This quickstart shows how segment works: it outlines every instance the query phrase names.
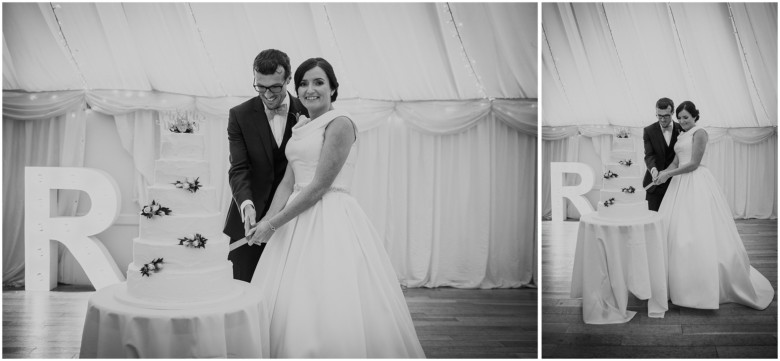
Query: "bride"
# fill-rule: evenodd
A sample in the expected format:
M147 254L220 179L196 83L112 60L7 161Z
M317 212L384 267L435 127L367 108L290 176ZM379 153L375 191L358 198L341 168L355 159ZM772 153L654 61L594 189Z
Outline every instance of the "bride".
M356 201L349 193L357 155L356 150L357 130L348 113L333 108L331 103L337 99L339 86L332 66L323 58L311 58L302 63L293 75L298 97L309 112L311 120L302 117L294 128L286 149L289 162L285 175L275 194L269 210L248 237L250 245L268 242L251 281L254 286L261 288L270 314L270 355L274 358L418 358L424 356L394 269L384 249L382 240Z
M751 266L747 253L738 233L730 208L715 179L710 172L701 162L708 140L708 133L697 124L700 112L691 101L685 101L676 108L676 115L685 133L680 135L675 146L676 158L667 169L659 173L654 183L661 184L673 176L659 210L668 231L668 277L670 299L674 305L703 309L718 309L720 303L734 302L758 309L766 309L774 298L774 290L766 278Z

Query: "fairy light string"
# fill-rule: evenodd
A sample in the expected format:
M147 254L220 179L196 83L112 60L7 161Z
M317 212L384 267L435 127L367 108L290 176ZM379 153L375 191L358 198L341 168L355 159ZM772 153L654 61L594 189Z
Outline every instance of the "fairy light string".
M466 63L465 67L470 70L469 75L474 78L476 87L483 99L488 99L488 97L484 86L481 80L483 78L478 75L474 67L476 60L472 60L465 48L461 34L461 28L463 24L456 21L452 8L449 3L443 3L442 5L443 11L448 18L446 22L453 25L452 29L454 30L453 38L457 38L460 48L461 55L464 59Z

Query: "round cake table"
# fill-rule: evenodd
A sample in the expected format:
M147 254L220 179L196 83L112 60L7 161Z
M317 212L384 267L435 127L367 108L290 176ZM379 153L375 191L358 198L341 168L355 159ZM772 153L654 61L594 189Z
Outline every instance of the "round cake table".
M584 322L590 324L601 324L622 323L630 321L636 312L627 310L627 305L629 292L643 300L648 300L648 317L662 318L668 309L667 266L665 237L660 215L655 212L648 211L648 216L641 219L631 220L617 220L600 218L596 212L581 217L578 232L574 265L572 274L571 297L582 298L583 318Z
M116 295L126 292L126 283L116 284L97 291L90 297L82 338L80 358L269 358L268 316L259 289L243 281L229 280L242 290L239 296L214 304L182 310L166 310L135 307L117 299Z

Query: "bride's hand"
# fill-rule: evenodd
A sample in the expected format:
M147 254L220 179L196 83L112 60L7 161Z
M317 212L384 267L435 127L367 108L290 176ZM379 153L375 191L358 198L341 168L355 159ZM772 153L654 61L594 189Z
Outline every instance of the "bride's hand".
M670 177L667 171L660 171L657 176L653 183L657 185L659 185L665 183Z
M271 230L270 223L266 220L262 220L257 224L256 231L254 234L253 240L252 240L254 244L258 244L267 243L271 236L275 231Z

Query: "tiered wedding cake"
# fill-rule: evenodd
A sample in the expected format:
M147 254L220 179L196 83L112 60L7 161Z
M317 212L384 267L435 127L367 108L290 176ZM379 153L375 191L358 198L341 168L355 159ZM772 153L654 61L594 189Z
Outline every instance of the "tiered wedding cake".
M634 146L634 142L627 129L618 129L615 135L613 135L612 148L609 160L604 166L604 174L598 209L598 215L602 218L626 220L651 216L645 197L646 193L642 185L642 174L639 160Z
M215 188L211 184L209 165L205 158L205 146L203 134L194 133L197 127L179 114L177 119L162 126L160 156L155 165L154 184L148 188L150 204L143 207L140 217L140 236L133 241L133 261L127 268L127 292L119 297L123 300L137 306L166 309L184 308L206 304L234 297L242 292L233 281L232 263L226 259L229 251L229 239L222 232L224 218L219 212Z

